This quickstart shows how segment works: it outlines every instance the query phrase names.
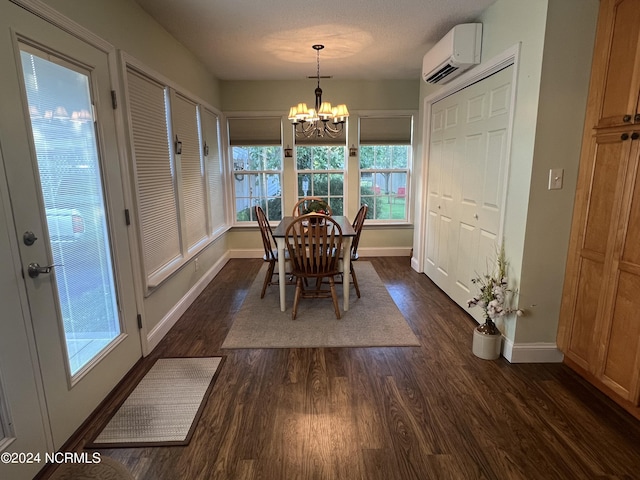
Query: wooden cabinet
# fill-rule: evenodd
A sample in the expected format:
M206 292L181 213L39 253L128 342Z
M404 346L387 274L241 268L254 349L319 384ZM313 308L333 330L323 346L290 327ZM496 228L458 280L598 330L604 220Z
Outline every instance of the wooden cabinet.
M565 362L584 376L640 419L640 115L636 116L640 82L640 0L602 0L599 20L580 167L558 335L558 345L565 354Z

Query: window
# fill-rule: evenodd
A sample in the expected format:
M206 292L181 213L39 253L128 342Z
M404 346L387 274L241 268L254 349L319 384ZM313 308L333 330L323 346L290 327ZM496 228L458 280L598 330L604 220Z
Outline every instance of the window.
M298 191L298 198L309 196L321 197L327 200L334 214L339 215L344 215L344 180L346 147L334 145L308 146L296 146Z
M92 119L91 72L82 69L76 65L25 44L21 44L21 56L43 202L46 216L49 244L54 265L60 266L52 277L64 331L67 358L71 375L76 375L83 369L121 333L121 320L117 303L117 295L101 171L101 161L96 128Z
M360 201L370 206L366 217L384 222L408 221L408 201L409 170L412 148L411 144L412 122L412 116L398 116L396 117L361 117L360 125Z
M235 213L235 222L255 222L254 206L259 205L264 211L270 221L279 221L282 217L282 179L283 157L281 137L281 117L261 117L259 118L230 118L228 122L229 128L229 140L231 151L234 181Z
M218 117L189 96L170 87L166 82L127 64L127 86L131 133L134 157L138 215L140 227L143 262L148 287L155 287L196 254L222 231L225 224L224 193L220 150Z

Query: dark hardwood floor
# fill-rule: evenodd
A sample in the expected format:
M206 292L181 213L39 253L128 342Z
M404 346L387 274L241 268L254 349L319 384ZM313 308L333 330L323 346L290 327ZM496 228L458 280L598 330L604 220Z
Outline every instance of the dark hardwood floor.
M484 361L471 354L473 320L441 292L425 275L413 272L406 257L369 258L421 343L421 347L236 350L219 349L254 278L262 264L262 260L231 260L148 358L143 359L67 447L78 450L97 433L117 405L133 388L155 359L164 356L227 356L190 445L182 447L107 449L99 451L124 463L137 479L262 479L266 480L321 479L367 480L452 479L640 479L640 423L563 364L509 364L506 360ZM268 295L277 295L277 287L271 286Z

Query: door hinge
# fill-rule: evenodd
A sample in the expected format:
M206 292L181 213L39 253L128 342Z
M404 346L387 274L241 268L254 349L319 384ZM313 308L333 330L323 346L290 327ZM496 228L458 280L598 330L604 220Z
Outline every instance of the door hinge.
M129 209L125 209L125 222L127 226L130 226L131 223L130 218L130 214Z
M139 329L142 329L143 325L142 324L142 318L141 314L137 314L137 324Z
M115 90L112 90L111 93L112 104L112 108L115 110L117 107L117 95Z

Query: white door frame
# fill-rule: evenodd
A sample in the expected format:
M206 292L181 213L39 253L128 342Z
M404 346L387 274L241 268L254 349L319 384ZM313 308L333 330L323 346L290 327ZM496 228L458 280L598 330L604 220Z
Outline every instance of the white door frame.
M426 218L428 195L428 183L429 147L431 139L431 112L433 104L473 84L478 82L507 67L514 65L512 83L509 127L507 145L505 176L505 185L508 185L508 181L513 123L515 105L520 48L520 44L516 44L503 52L454 80L451 84L426 97L423 104L422 157L420 181L418 185L414 219L414 237L413 254L411 260L411 267L418 272L424 273L426 238ZM508 188L503 191L503 205L505 205L501 213L499 235L501 239L504 229L504 222L506 207L506 199Z

